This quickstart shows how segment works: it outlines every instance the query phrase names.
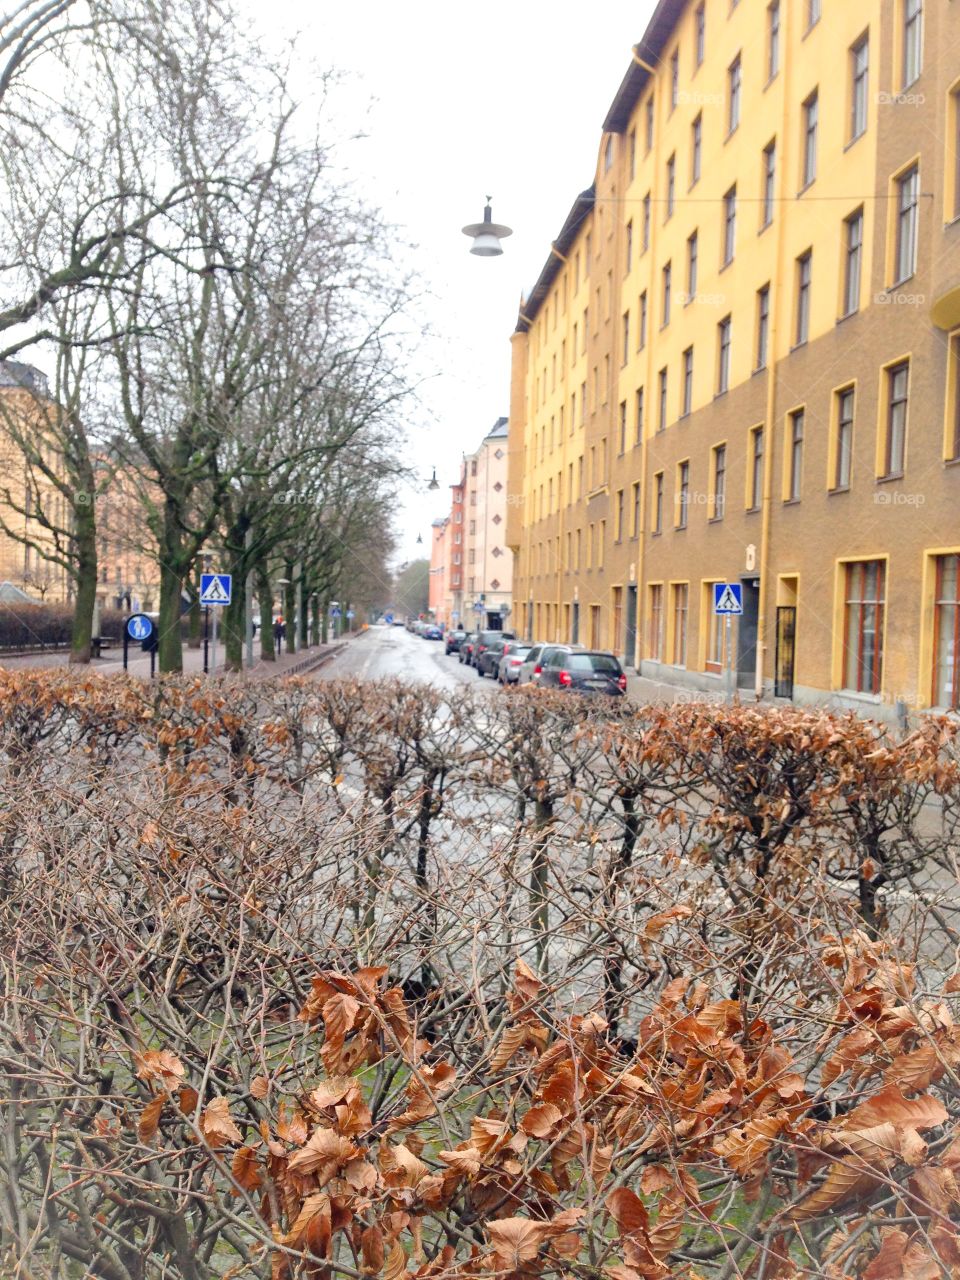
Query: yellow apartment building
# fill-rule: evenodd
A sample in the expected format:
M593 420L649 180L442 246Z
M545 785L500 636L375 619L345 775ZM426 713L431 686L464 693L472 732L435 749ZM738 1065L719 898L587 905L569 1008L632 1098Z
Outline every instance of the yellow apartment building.
M727 663L742 694L854 707L868 714L960 705L960 56L960 5L944 0L660 0L606 115L592 186L577 196L521 313L513 337L507 542L515 553L515 619L532 639L571 640L612 649L643 677L705 694L723 690ZM724 628L712 611L715 582L740 583L744 607L727 654Z

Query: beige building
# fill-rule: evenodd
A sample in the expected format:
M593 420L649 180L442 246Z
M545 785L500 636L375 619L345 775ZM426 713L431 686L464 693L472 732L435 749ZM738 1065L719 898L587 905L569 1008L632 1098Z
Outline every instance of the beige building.
M465 458L463 490L464 563L464 590L461 619L468 627L472 624L496 628L511 615L513 603L513 558L506 541L508 478L508 419L499 417L476 451Z
M891 717L898 708L960 707L960 61L960 7L952 0L863 0L855 5L796 0L660 0L606 115L591 186L576 198L520 315L513 341L508 542L516 554L518 621L527 636L611 647L644 677L699 692L722 692L728 668L744 696L783 697ZM717 582L737 585L744 603L729 646L712 604Z

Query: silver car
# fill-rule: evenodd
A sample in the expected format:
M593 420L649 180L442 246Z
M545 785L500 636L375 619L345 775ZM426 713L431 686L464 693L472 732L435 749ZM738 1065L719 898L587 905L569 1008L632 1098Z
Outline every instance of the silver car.
M518 676L518 683L522 684L529 683L539 685L541 670L551 651L559 647L579 650L584 647L580 645L562 646L556 643L550 644L539 642L532 647L519 669Z
M496 674L499 682L504 685L519 682L520 671L522 664L533 646L520 642L512 641L507 644L506 650L500 658Z

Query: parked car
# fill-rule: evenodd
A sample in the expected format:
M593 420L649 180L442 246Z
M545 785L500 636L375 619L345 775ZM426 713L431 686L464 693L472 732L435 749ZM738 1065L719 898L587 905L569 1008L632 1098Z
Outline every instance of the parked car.
M445 653L448 655L455 652L459 652L460 647L467 634L463 628L458 627L447 632L445 643Z
M477 636L476 632L465 633L465 635L459 647L459 662L471 665L471 658L473 649Z
M516 639L515 633L511 631L499 630L485 630L477 633L476 641L471 656L471 665L477 667L479 658L489 645L499 640Z
M619 660L610 652L575 649L570 646L553 647L544 657L539 684L541 688L556 688L576 693L622 696L626 693L627 679Z
M515 641L506 643L498 665L497 674L498 681L504 685L518 682L520 669L524 661L531 650L532 646L521 641Z
M531 648L519 670L519 684L531 683L539 684L542 668L547 656L553 649L560 648L567 650L580 650L583 646L575 645L560 645L538 642Z
M512 641L502 638L496 638L484 647L477 658L475 664L478 674L481 678L488 675L496 676L500 660L505 648Z
M425 624L422 633L423 638L430 640L443 640L443 629L441 625L435 623Z

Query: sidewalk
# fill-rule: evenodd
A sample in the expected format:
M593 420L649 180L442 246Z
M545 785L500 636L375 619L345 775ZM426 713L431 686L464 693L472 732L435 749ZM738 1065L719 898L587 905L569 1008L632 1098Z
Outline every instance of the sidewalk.
M286 675L304 674L326 663L349 642L345 637L337 641L310 647L293 654L282 652L274 662L265 662L257 658L252 668L244 668L241 679L263 680ZM19 670L68 666L68 651L0 657L0 668ZM122 649L118 646L117 655L93 660L85 670L107 675L123 672ZM128 672L147 679L150 674L150 657L137 647L131 646L128 656ZM203 670L203 649L183 648L183 674L200 674ZM222 645L218 645L217 674L223 674ZM255 655L260 647L255 645Z

